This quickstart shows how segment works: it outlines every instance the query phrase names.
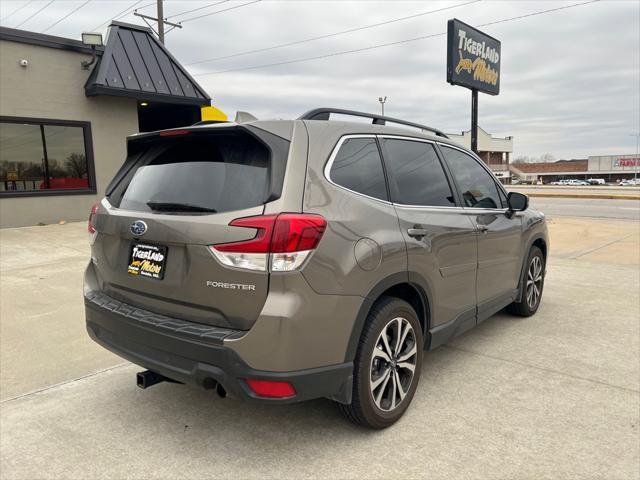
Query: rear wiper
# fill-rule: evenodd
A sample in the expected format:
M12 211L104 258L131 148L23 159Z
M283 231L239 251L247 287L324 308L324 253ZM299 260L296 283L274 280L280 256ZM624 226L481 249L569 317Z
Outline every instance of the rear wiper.
M183 203L167 202L147 202L147 206L149 206L152 210L159 211L184 212L200 212L217 213L217 210L212 208L190 204Z

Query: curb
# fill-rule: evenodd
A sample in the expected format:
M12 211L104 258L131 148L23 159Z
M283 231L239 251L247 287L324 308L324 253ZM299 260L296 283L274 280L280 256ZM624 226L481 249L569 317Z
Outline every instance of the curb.
M569 194L571 193L564 194L560 193L534 192L529 193L524 191L521 192L529 197L563 198L582 199L598 199L621 200L640 200L640 195L629 195L607 194Z

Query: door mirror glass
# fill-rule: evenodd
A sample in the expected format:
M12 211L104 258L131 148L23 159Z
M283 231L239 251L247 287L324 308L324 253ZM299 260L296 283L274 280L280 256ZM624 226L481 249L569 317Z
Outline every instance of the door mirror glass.
M529 201L528 196L521 193L515 192L510 192L508 195L508 203L510 211L525 211L528 207Z

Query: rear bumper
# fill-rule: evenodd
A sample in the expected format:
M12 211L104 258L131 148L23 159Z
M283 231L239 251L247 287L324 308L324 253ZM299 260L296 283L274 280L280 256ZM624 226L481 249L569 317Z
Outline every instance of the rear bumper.
M211 388L218 382L232 395L249 400L265 403L290 403L325 397L344 403L350 403L353 365L349 362L324 367L286 372L274 372L259 370L249 367L235 351L223 345L225 339L241 338L246 332L201 325L148 312L129 305L97 292L86 292L85 300L87 331L93 340L114 353L138 365L179 382L205 388ZM294 386L296 393L294 397L279 399L258 397L248 387L244 378L286 381Z

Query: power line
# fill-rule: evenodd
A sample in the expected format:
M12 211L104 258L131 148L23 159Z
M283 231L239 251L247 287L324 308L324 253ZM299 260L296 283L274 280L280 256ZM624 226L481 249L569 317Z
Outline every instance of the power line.
M91 0L86 0L86 1L76 8L58 20L42 31L42 33L44 33L48 31L55 26L88 4Z
M317 40L341 35L398 22L407 20L430 14L463 6L478 2L482 0L474 0L469 2L441 8L408 16L401 17L386 21L333 33L326 34L297 41L275 45L274 46L251 50L224 56L211 58L185 64L185 66L189 66L242 56L276 49L305 43Z
M221 0L214 3L203 6L189 10L184 11L165 17L165 20L171 18L172 18L197 11L215 6L220 4L229 2L231 0Z
M51 0L41 8L38 10L33 14L24 20L14 27L12 28L17 28L21 26L36 16L45 9L52 4L54 0Z
M31 0L19 7L15 10L9 14L5 17L1 19L1 21L5 21L15 14L17 13L32 3L33 3L34 0Z
M143 7L136 7L145 0L138 0L133 2L130 6L120 12L91 30L95 31L99 30L108 24L113 20L117 20L129 14L137 9L143 9L156 4L156 2L152 2L142 6Z
M423 35L418 37L381 44L355 49L336 52L322 55L260 65L217 71L197 73L191 74L195 76L213 75L233 72L258 69L311 61L316 60L365 51L412 42L445 35L447 32L438 33ZM486 23L478 25L476 27L483 27L507 22L558 11L589 4L601 1L599 0L590 0L585 2L539 11Z
M238 5L221 10L210 13L197 16L188 18L184 20L183 20L179 23L184 23L202 18L231 10L239 8L262 1L263 0L254 0L240 5Z

